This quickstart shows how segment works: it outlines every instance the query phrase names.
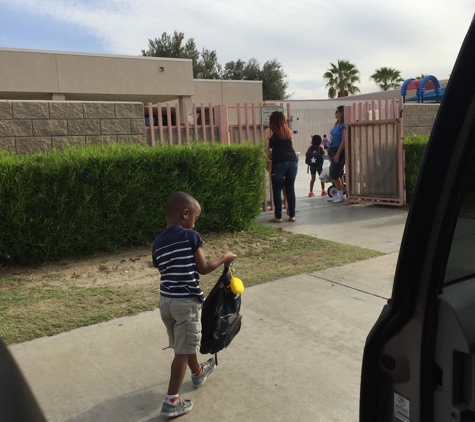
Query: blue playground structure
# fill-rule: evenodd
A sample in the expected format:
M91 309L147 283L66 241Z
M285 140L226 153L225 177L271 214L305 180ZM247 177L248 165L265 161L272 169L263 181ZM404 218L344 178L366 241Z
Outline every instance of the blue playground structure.
M436 103L439 103L443 96L445 92L445 88L440 88L440 84L437 78L431 75L428 75L420 80L414 78L410 78L405 80L401 87L401 95L403 98L403 102L410 101L416 101L416 99L418 103L424 103L424 100L428 100L433 101L434 99ZM412 85L412 89L417 88L416 96L409 98L406 101L407 90L411 88ZM425 94L425 86L428 81L431 81L434 85L435 89Z

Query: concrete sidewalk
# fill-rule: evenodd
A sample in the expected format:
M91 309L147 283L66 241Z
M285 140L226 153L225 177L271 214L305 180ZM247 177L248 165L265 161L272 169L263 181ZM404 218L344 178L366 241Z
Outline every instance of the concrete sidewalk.
M287 278L246 289L242 301L243 327L229 348L219 353L219 366L201 389L193 389L188 373L181 392L182 397L192 399L195 408L179 420L200 422L225 421L358 421L359 385L362 353L366 337L390 295L398 252L407 213L400 210L383 207L330 204L322 197L307 198L309 178L301 166L297 184L297 222L279 224L283 229L387 252L385 256L312 273ZM8 347L21 367L49 421L101 422L160 421L165 419L159 416L162 401L168 385L169 369L173 352L167 348L167 336L158 311L140 314ZM267 224L273 213L265 213L257 219Z

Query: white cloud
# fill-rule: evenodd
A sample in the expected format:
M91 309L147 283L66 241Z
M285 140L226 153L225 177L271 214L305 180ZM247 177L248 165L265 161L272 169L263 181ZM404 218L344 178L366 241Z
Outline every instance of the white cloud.
M237 2L226 0L176 0L172 2L163 0L150 0L144 3L133 0L24 0L20 1L0 0L3 4L33 13L39 18L45 16L83 28L87 34L96 37L104 52L119 54L139 55L141 50L147 48L149 39L160 37L162 33L184 32L186 38L194 38L198 48L216 50L220 64L231 60L257 58L261 63L276 58L280 61L289 77L289 92L295 92L294 98L326 97L325 82L321 77L331 63L344 58L356 64L361 73L361 92L372 92L377 87L368 78L377 67L388 66L401 70L404 79L428 72L441 79L447 79L474 12L472 2L467 0L448 2L444 0L400 0L396 2L382 2L378 0L362 0L358 2L311 0L286 2L243 0ZM78 45L82 35L78 32Z

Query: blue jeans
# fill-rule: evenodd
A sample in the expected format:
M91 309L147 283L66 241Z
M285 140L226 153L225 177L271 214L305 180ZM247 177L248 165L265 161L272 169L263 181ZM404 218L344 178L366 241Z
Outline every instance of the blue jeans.
M272 177L273 197L275 210L274 213L276 219L282 219L282 199L281 192L284 187L287 195L289 217L295 217L296 201L295 190L294 186L298 168L298 162L288 161L284 162L278 163L272 165Z

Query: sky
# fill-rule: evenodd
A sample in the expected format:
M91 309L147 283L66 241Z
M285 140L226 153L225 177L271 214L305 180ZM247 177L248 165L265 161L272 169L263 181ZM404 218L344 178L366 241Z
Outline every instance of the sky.
M200 52L203 48L216 51L219 63L223 65L229 61L256 59L262 64L269 60L278 59L287 75L288 89L292 99L306 99L327 98L326 80L322 76L336 60L350 60L360 72L361 83L357 84L362 94L378 91L378 86L368 78L380 67L390 67L399 70L404 79L426 74L432 75L440 80L448 79L475 11L475 2L471 0L345 0L294 0L290 1L248 0L233 1L225 0L37 0L0 0L0 48L14 48L42 50L125 55L136 56L148 48L148 40L162 37L162 33L184 32L185 40L193 38Z

